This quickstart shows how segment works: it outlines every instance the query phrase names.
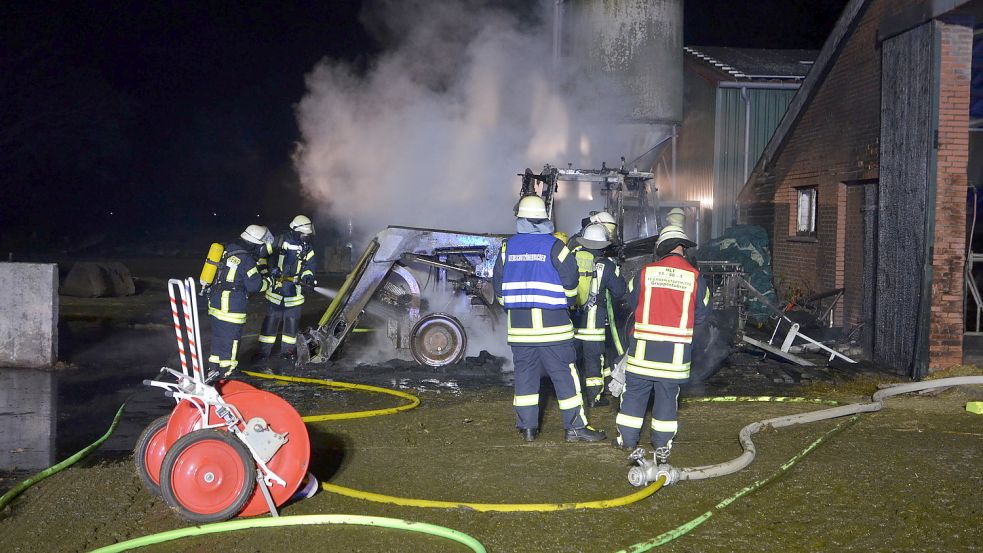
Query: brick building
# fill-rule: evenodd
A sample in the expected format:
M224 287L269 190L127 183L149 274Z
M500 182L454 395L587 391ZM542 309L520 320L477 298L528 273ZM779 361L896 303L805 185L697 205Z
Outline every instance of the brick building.
M860 327L863 346L872 359L911 376L962 363L963 312L970 80L974 21L983 20L983 1L850 0L738 198L740 221L767 227L772 237L775 283L781 297L844 288L844 297L834 316L835 323L849 329Z

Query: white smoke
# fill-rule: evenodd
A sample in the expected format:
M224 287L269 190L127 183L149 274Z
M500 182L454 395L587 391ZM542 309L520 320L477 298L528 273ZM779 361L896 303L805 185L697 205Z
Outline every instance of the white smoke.
M537 173L544 163L585 167L616 164L625 146L612 138L609 125L627 111L604 98L625 98L625 94L603 94L604 84L586 79L554 78L550 17L522 17L480 1L391 1L376 2L366 9L371 30L393 44L364 70L334 60L322 60L307 77L308 92L296 109L303 140L294 158L305 195L341 230L353 220L357 237L365 239L391 224L481 232L515 232L511 209L517 198L521 180L515 175L530 166ZM557 227L563 230L577 230L573 223L585 215L579 208ZM564 76L581 74L565 59Z

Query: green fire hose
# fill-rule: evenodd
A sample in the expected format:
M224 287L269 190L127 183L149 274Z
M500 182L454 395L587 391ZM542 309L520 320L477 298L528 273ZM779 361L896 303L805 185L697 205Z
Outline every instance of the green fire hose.
M456 530L432 524L382 517L333 514L335 515L308 515L286 516L275 518L251 518L177 529L132 539L96 549L89 553L117 553L174 540L191 537L250 529L310 525L340 524L347 525L358 525L416 532L436 536L457 542L469 548L476 553L485 553L486 549L474 538Z

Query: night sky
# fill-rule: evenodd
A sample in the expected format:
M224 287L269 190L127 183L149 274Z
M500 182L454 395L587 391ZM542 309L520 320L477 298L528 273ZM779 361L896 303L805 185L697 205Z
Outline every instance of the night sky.
M247 221L290 218L301 205L290 155L299 136L292 106L304 95L304 76L323 56L365 65L383 48L362 25L362 1L319 2L5 2L0 7L0 179L3 192L0 208L0 240L7 248L75 239L93 231L135 235L150 229L243 224ZM846 0L760 0L753 2L726 0L686 0L685 44L773 48L820 48Z

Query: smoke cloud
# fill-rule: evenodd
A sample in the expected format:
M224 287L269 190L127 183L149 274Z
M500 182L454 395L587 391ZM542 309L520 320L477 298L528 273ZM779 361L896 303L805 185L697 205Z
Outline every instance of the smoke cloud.
M626 147L611 134L609 125L628 110L598 99L626 97L598 79L588 80L566 59L558 75L553 66L549 9L508 10L479 1L437 2L418 0L373 2L365 10L366 25L388 48L364 68L325 59L307 76L308 92L296 109L303 140L294 156L304 194L335 227L346 231L352 220L357 240L367 238L389 225L419 226L475 232L515 232L511 209L517 199L521 180L515 175L530 166L537 173L544 163L585 167L616 164ZM575 230L585 210L578 209L559 221L560 230Z

